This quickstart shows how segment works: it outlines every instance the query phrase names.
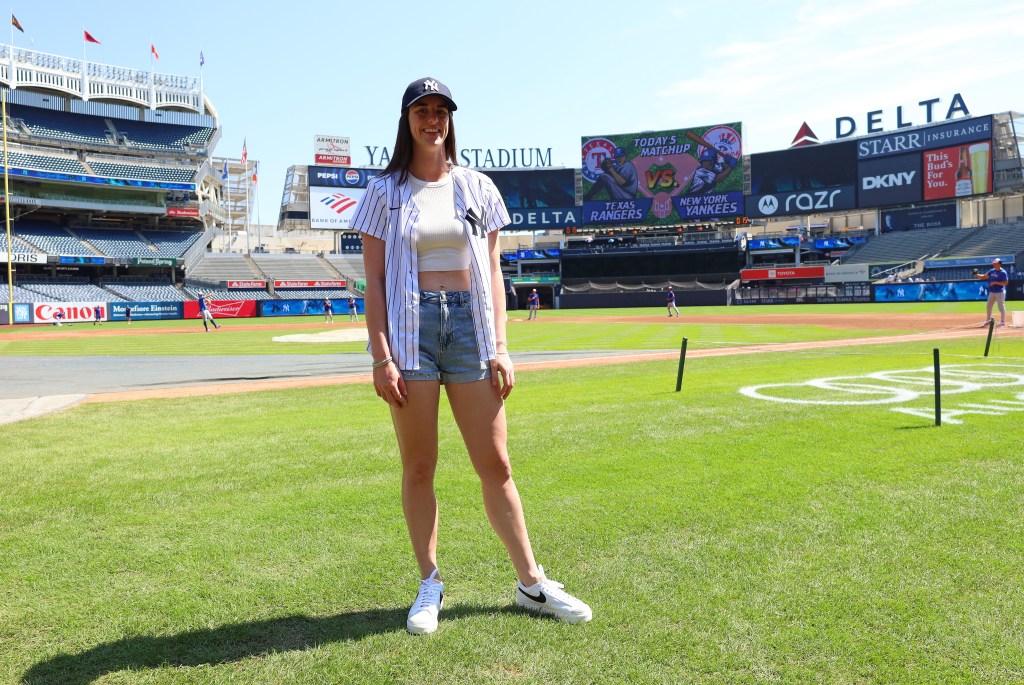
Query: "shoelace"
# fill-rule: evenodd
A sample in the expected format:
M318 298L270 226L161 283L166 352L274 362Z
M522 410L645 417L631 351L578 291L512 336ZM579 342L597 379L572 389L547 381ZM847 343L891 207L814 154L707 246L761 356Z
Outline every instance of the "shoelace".
M415 605L416 611L424 610L439 603L439 598L442 588L442 584L429 580L422 580Z

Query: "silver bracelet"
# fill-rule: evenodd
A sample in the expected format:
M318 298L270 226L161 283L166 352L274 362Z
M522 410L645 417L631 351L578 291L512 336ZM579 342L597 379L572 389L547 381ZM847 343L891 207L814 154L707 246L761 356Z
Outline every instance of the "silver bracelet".
M393 361L393 358L390 356L378 362L373 362L372 366L373 369L381 368L387 365Z

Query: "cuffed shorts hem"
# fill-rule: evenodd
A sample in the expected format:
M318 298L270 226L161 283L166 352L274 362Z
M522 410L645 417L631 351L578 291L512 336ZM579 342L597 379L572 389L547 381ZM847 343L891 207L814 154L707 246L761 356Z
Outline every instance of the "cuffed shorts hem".
M405 381L439 381L443 384L457 384L473 382L490 378L490 367L476 370L456 373L403 370L399 370Z

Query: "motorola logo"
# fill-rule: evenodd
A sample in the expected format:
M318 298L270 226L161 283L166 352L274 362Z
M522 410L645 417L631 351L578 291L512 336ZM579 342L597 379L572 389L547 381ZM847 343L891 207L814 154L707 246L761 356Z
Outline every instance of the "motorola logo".
M775 196L771 195L764 195L758 202L758 208L761 213L767 216L773 215L778 210L779 204Z

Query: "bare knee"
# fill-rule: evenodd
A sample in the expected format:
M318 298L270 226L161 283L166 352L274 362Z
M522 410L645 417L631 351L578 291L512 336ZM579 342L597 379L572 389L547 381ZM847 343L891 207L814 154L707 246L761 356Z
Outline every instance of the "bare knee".
M476 463L476 470L481 481L485 485L501 486L512 479L512 470L508 455L496 455L480 463Z
M425 485L433 483L436 466L436 458L432 457L425 457L421 458L407 459L403 465L403 480L410 486Z

